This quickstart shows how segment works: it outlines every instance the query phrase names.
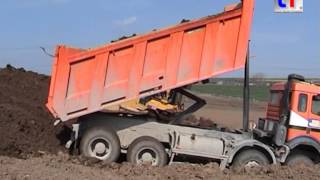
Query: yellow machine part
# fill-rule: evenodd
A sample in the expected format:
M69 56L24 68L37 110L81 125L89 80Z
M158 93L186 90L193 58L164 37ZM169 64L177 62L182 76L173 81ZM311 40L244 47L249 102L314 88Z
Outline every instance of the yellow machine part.
M146 105L148 108L155 109L159 109L165 111L178 111L178 107L177 105L173 105L169 103L165 100L152 99L146 103Z
M151 99L147 102L145 104L141 104L138 99L127 101L118 105L113 106L105 108L105 111L118 112L124 112L143 113L147 113L148 111L148 109L159 110L172 112L176 112L178 111L178 107L179 106L168 103L168 101L164 99L158 99L155 98Z

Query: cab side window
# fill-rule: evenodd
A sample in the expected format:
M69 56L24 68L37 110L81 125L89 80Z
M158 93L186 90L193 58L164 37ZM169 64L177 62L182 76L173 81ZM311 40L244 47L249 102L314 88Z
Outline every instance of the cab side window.
M317 96L313 96L312 101L312 113L316 115L320 116L320 98Z
M300 112L306 112L307 108L308 96L305 94L301 94L299 95L298 110Z
M280 99L280 94L276 92L272 92L270 98L270 104L273 105L279 105Z

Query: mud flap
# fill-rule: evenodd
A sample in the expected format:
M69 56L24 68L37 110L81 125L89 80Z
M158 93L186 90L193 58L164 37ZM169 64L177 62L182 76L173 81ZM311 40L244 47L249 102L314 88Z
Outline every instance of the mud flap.
M284 145L286 138L287 133L287 129L286 126L280 124L276 124L275 130L275 134L273 138L274 143L278 146L280 146Z
M71 150L73 144L73 150L76 150L78 146L78 142L79 130L79 124L74 124L72 125L72 129L73 133L72 131L70 139L65 145L65 147L70 150ZM74 151L73 153L75 153Z
M170 140L169 145L170 143L170 149L168 155L169 153L170 160L169 158L169 163L167 164L171 165L173 163L174 159L174 158L176 155L177 154L173 152L173 149L175 149L177 144L178 136L176 131L171 132L169 134Z

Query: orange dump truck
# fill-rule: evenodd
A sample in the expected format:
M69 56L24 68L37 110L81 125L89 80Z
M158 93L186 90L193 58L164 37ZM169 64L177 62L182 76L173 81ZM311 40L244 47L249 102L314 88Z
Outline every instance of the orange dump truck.
M208 127L195 127L182 123L186 116L202 107L206 101L189 92L186 87L199 82L205 82L212 77L248 66L248 44L254 8L254 0L244 0L240 3L226 6L223 13L195 20L184 22L174 26L114 42L97 48L84 50L62 46L58 46L55 55L47 107L57 120L56 122L72 123L73 134L65 147L79 149L81 154L108 162L113 162L117 160L121 152L127 154L127 160L135 164L148 163L157 166L162 166L174 162L176 156L190 156L210 158L220 163L221 169L231 165L237 166L246 165L263 165L276 162L276 157L271 147L253 138L252 133L240 130L228 131L216 125ZM248 108L244 108L246 112L244 118L245 130L247 130ZM192 99L193 103L185 105L183 96ZM245 87L248 87L248 68L246 69ZM245 107L248 107L248 101L244 101ZM249 88L245 88L246 96Z

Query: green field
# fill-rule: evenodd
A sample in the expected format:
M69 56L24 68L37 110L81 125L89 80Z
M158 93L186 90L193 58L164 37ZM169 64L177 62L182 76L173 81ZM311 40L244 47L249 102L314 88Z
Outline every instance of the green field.
M240 97L240 99L243 95L243 88L242 86L230 85L219 85L207 84L204 84L200 85L194 85L192 88L193 91L201 93L210 94L219 96L223 96ZM269 96L268 97L269 91L268 92L269 87L265 86L251 86L250 89L250 99L261 101L267 101Z

